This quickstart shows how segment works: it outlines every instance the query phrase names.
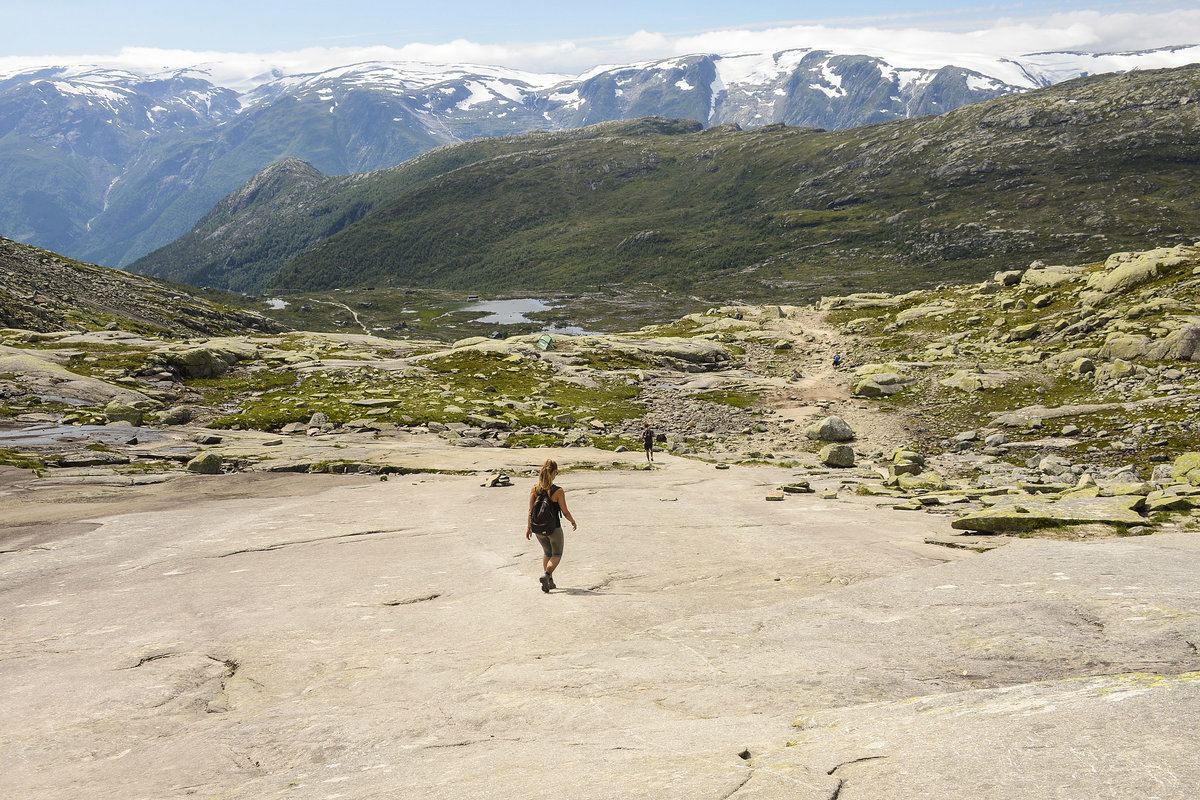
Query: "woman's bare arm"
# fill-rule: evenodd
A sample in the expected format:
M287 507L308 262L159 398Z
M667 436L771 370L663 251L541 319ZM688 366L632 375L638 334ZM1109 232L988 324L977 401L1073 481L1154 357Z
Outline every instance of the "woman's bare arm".
M573 530L577 530L577 524L567 506L565 498L565 490L560 488L556 494L552 498L558 505L563 515L570 521Z

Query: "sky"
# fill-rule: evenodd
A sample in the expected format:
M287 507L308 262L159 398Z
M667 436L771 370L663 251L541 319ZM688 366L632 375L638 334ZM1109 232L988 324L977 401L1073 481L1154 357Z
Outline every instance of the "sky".
M420 3L392 0L209 0L202 4L136 0L102 3L91 0L3 0L0 71L35 65L92 63L147 72L215 62L248 76L275 66L289 72L313 71L371 59L497 65L528 71L578 75L600 64L626 64L694 53L760 52L805 47L869 54L906 52L973 52L1008 55L1054 50L1106 52L1200 43L1200 8L1195 0L1019 0L994 2L963 0L850 0L842 3L770 0L665 0L602 0L598 2L531 2L488 0L426 0Z

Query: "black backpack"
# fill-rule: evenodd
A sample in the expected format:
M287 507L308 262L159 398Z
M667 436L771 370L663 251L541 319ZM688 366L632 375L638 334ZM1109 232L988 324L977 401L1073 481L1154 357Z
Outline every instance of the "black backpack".
M549 534L559 527L559 518L557 505L551 498L550 494L538 492L535 498L530 517L531 528L533 532L541 534Z

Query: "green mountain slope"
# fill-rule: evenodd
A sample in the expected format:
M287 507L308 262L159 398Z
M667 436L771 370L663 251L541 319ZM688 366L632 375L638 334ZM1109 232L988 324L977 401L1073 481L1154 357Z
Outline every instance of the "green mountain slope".
M779 127L744 131L730 125L704 130L659 119L599 126L573 136L535 135L467 145L470 156L451 158L457 147L442 148L433 159L316 188L309 201L346 209L363 197L365 214L335 232L312 217L312 209L296 199L291 214L275 215L269 229L291 232L271 260L249 258L249 243L226 260L228 274L253 272L244 288L266 285L277 291L311 290L368 284L433 286L476 290L569 289L640 280L699 293L807 297L835 291L900 288L982 276L997 263L1035 257L1078 262L1153 240L1164 244L1194 240L1200 232L1200 197L1194 188L1200 175L1200 67L1088 78L964 108L940 117L886 123L837 132ZM235 239L262 211L251 206L225 217L222 239Z
M159 280L105 267L83 263L47 251L0 237L0 328L43 333L111 328L168 338L279 332L285 327L257 313L225 301L242 302L235 296L205 298Z

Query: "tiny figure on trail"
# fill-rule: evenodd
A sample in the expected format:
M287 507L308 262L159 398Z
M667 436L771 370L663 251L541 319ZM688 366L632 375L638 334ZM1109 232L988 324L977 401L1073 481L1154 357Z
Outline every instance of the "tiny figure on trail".
M539 579L543 592L548 593L556 587L553 578L553 573L561 561L564 549L564 538L560 517L565 516L572 525L572 531L577 530L576 522L566 504L565 491L553 483L558 473L558 464L549 458L541 467L537 482L531 490L527 520L526 538L530 540L535 534L543 550L543 576Z
M834 368L840 367L842 362L842 358L840 354L835 354L833 358L833 362L832 363Z
M654 442L654 433L647 422L644 426L641 437L646 457L648 463L653 462Z

